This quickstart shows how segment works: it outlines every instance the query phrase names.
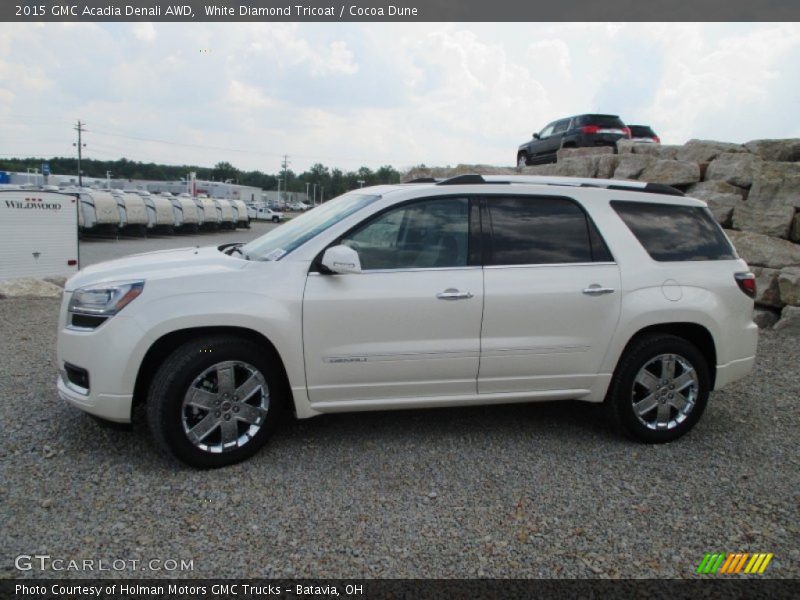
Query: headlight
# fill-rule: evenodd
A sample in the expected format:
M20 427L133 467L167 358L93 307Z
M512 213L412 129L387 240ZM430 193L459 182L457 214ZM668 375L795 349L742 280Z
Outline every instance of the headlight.
M142 293L145 281L131 281L129 282L117 282L87 286L74 291L68 307L69 313L102 317L108 317L116 314Z

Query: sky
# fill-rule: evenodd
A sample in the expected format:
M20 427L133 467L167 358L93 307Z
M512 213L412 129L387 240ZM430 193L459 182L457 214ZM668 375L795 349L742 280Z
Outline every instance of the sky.
M695 138L742 142L757 138L800 137L800 23L559 23L401 23L241 23L54 23L22 24L0 23L0 157L73 156L76 120L86 122L85 157L106 160L124 157L138 161L211 166L224 160L243 170L279 171L284 153L289 156L290 168L299 173L317 162L347 170L360 167L475 164L514 165L517 148L551 120L585 112L617 113L629 124L650 124L667 144Z

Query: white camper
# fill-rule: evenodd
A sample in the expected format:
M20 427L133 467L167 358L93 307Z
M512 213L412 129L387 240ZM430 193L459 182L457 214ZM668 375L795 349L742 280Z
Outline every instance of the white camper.
M248 210L247 206L244 201L237 199L230 201L236 213L236 219L238 227L250 228L250 219L248 214Z
M182 212L183 218L183 228L188 230L197 231L203 223L203 211L197 205L189 194L181 194L177 197L172 197L173 206L179 206Z
M171 231L175 225L175 219L171 202L167 199L161 196L151 194L146 191L137 191L136 193L142 198L147 208L148 220L148 227L151 229L159 228L157 229Z
M78 223L81 231L94 231L100 229L111 229L115 231L120 228L124 227L124 213L120 212L116 199L110 192L98 190L84 190L80 191L80 209L78 213Z
M182 206L172 194L168 192L162 192L161 195L170 204L172 211L175 229L181 229L184 225L184 218Z
M236 229L237 219L232 203L226 199L219 199L214 199L214 200L218 209L218 213L220 217L221 227L228 229Z
M214 200L206 196L197 196L194 200L199 209L203 211L204 227L207 229L212 229L216 230L220 227L221 219L221 215Z
M131 228L147 228L149 225L149 219L147 209L144 200L138 194L125 192L116 192L115 195L122 204L124 208L126 216L126 227Z
M4 279L30 277L69 276L79 270L78 239L78 195L40 190L2 189L0 193L0 251L2 255L0 262L0 280Z

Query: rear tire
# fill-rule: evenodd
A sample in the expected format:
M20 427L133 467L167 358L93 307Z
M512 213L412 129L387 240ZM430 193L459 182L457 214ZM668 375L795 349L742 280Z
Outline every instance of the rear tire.
M159 449L165 454L196 468L212 468L230 465L250 457L264 445L275 430L288 400L288 391L280 368L272 362L262 347L252 341L229 335L212 335L188 342L176 349L158 369L150 387L147 403L147 418L149 427Z
M690 431L699 420L706 407L710 390L709 366L703 354L691 343L680 337L664 334L649 334L634 340L620 360L610 385L606 402L612 420L619 430L636 440L649 443L662 443L677 439Z

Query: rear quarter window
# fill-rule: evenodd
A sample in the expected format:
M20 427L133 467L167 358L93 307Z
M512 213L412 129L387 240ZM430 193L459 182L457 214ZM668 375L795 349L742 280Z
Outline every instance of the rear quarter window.
M735 251L708 209L701 207L621 201L612 201L611 205L652 258L657 261L700 261L737 259Z

